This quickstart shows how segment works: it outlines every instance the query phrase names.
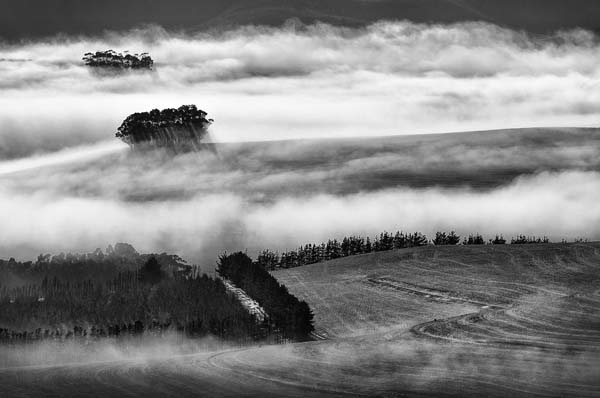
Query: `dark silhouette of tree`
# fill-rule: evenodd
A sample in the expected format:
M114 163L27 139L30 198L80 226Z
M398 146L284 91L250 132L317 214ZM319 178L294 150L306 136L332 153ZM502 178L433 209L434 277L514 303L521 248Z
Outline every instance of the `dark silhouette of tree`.
M269 316L269 320L274 327L281 330L285 337L300 340L308 339L310 332L314 331L313 320L313 315L307 303L299 300L294 296L267 271L263 267L252 261L245 253L239 252L228 255L224 254L219 257L217 272L223 277L228 279L243 290L261 305Z
M115 277L119 272L130 271L136 271L143 266L150 257L154 256L161 265L163 271L168 277L174 274L187 275L194 271L193 267L186 263L178 256L165 253L157 254L140 254L130 245L126 243L118 243L109 247L103 251L99 248L89 253L61 253L53 256L49 254L39 256L36 262L15 262L0 260L0 286L6 281L19 280L26 284L40 284L45 277L49 280L56 276L62 280L71 282L89 279L99 282L106 282Z
M143 270L149 270L149 275L156 275L160 267L156 259L152 256L140 270L120 272L112 279L103 283L91 280L64 281L56 277L44 277L41 284L28 285L10 289L0 288L0 342L10 342L49 339L98 338L145 334L161 334L170 330L177 330L190 336L202 336L210 334L226 339L239 340L252 340L266 337L271 331L247 311L237 299L229 293L220 279L214 279L207 276L176 275L165 277L154 284L141 282L139 276ZM78 263L73 263L70 267L75 268Z
M356 236L343 237L341 241L335 239L319 244L306 244L295 250L285 251L280 254L268 249L264 250L257 255L256 263L267 270L273 270L281 268L287 268L327 261L348 256L381 251L394 250L412 247L424 246L429 243L426 236L418 232L412 233L406 233L399 231L394 234L383 232L373 238ZM435 238L430 242L436 245L456 245L460 243L460 237L452 230L451 232L437 232ZM482 245L486 243L484 236L478 234L471 234L462 241L463 245ZM510 243L545 243L549 242L548 238L529 238L521 236ZM489 244L505 244L506 240L501 235L489 240Z
M207 113L199 109L194 105L184 105L176 109L170 108L160 110L154 109L149 112L134 113L128 116L117 130L116 137L133 147L139 143L154 144L169 148L175 148L176 146L198 148L208 129L213 120L206 118Z
M117 53L112 50L107 50L105 51L97 51L94 53L86 53L83 58L85 65L96 68L125 69L141 69L152 70L154 62L148 53L136 54L132 55L127 53L124 55L121 53Z
M549 239L545 236L543 238L532 236L531 236L520 235L515 238L511 238L511 244L532 244L549 243Z
M271 250L265 250L260 253L257 258L256 263L268 270L283 268L287 268L311 264L343 257L373 252L412 247L424 246L428 244L427 237L418 232L412 233L406 233L398 231L394 234L386 232L381 233L372 240L368 237L353 236L345 237L339 242L337 239L329 240L320 244L306 244L295 250L286 251L279 254Z
M460 241L460 236L456 235L457 234L453 231L449 232L451 233L440 232L436 232L436 236L432 243L435 245L455 245L459 243Z
M489 243L493 244L504 244L506 243L506 239L504 239L502 235L498 236L497 234L494 239L489 241L491 242Z
M161 281L164 276L161 266L154 256L151 256L144 265L139 272L139 277L140 281L151 284L155 284Z
M484 238L480 234L476 234L474 235L470 234L469 237L464 239L463 244L466 245L481 245L485 244L485 242Z

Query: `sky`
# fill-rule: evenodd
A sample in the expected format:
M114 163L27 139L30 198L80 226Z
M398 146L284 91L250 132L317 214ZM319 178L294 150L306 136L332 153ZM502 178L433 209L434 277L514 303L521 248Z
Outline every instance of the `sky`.
M69 0L0 0L0 39L14 41L57 35L97 35L106 30L126 30L136 26L151 24L160 25L170 30L182 30L188 32L223 30L246 25L279 26L291 18L299 19L306 23L326 22L340 26L363 26L382 20L408 20L421 23L452 23L478 20L538 34L546 34L560 29L583 28L597 31L600 27L600 4L592 0L422 0L205 0L113 0L91 1Z
M210 266L220 251L247 249L253 253L263 247L282 249L350 234L374 234L384 230L419 230L430 235L438 229L454 229L463 234L479 232L490 237L496 233L548 235L556 240L581 236L599 239L600 208L595 198L600 191L597 130L566 127L596 127L600 109L600 54L597 34L579 28L541 36L486 23L420 24L403 21L379 22L355 28L324 24L304 25L295 21L280 27L248 26L216 32L178 33L156 26L90 36L73 35L0 44L0 242L0 257L34 258L39 252L87 251L119 241L131 242L139 251L170 251ZM169 156L163 153L133 153L113 135L129 113L194 103L216 121L210 128L210 139L219 144L216 151ZM85 52L110 48L118 51L147 52L156 60L154 72L101 75L85 68L80 59ZM437 134L527 127L535 129L514 132L500 131L476 134Z

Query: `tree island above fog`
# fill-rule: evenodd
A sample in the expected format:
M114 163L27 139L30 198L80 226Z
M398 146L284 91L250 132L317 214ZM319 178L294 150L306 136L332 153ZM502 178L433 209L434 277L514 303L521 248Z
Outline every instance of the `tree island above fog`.
M97 68L105 68L121 70L129 69L148 70L152 70L154 62L150 56L146 53L130 55L126 51L125 55L116 52L112 50L108 50L104 51L98 51L94 53L86 53L83 58L85 65Z
M209 126L214 120L206 118L207 113L199 109L194 105L184 105L176 109L170 108L160 110L154 109L149 112L134 113L128 116L117 130L116 136L133 148L140 146L159 147L180 151L202 149L202 140L207 135Z

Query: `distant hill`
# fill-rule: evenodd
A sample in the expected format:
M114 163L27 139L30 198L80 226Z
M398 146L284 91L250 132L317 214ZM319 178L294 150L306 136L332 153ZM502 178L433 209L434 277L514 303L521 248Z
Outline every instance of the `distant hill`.
M406 19L417 22L449 23L453 22L479 20L538 33L545 33L559 29L579 27L595 30L600 29L600 3L588 0L394 0L207 0L202 2L191 0L129 0L125 2L117 0L93 1L67 0L0 0L0 37L9 40L15 40L53 35L60 33L73 34L96 34L106 30L124 30L144 24L158 24L170 29L199 30L230 27L249 24L280 25L289 18L298 18L305 23L321 21L333 24L359 26L383 19Z

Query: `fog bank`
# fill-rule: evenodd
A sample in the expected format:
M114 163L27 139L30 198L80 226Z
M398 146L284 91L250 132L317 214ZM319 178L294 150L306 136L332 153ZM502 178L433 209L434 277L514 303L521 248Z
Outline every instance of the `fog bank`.
M100 37L59 37L55 39L0 46L0 158L13 158L111 139L123 119L132 112L195 103L216 120L211 132L217 141L248 141L299 138L390 135L536 126L592 126L598 121L600 97L596 88L600 70L598 36L588 31L576 30L540 37L484 23L466 23L447 25L431 25L406 22L378 22L363 28L336 27L324 24L310 25L289 24L279 28L249 26L219 33L185 34L169 32L157 27L107 34ZM150 52L157 64L154 73L128 73L112 76L99 76L84 68L81 58L85 52L108 49Z

